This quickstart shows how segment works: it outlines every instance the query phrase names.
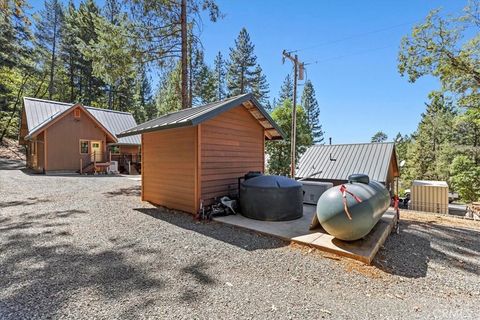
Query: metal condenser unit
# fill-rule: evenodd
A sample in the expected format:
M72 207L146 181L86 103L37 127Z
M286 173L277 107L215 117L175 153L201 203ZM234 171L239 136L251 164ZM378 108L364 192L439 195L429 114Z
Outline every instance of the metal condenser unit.
M302 182L301 180L303 192L303 203L308 204L312 204L316 205L321 195L327 190L333 187L333 183L328 182L324 182L314 181L303 180Z

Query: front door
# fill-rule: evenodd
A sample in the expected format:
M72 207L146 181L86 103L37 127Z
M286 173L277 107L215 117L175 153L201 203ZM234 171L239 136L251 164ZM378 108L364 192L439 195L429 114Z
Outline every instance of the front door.
M91 141L91 146L92 158L93 160L93 156L96 162L101 162L102 160L102 152L101 141Z

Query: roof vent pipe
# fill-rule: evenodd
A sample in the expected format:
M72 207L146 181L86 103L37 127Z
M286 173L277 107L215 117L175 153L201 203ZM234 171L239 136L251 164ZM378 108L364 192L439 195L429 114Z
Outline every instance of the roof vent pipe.
M329 137L329 144L332 145L332 139L333 138Z

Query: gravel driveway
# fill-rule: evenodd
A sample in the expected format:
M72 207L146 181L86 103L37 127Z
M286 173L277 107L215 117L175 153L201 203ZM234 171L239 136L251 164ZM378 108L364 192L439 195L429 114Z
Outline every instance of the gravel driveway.
M346 259L339 259L317 251L289 245L284 242L214 223L195 223L191 216L157 208L140 200L139 181L125 177L44 176L13 169L0 171L0 319L41 318L200 318L316 319L321 318L375 319L396 319L415 318L474 319L478 317L480 296L480 231L477 224L471 228L440 225L423 222L402 221L400 234L391 235L378 255L374 266L368 266Z

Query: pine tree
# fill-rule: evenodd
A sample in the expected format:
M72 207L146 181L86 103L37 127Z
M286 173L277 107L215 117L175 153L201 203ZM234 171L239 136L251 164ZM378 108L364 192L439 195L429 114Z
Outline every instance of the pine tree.
M38 41L39 46L45 58L45 66L47 66L49 70L49 82L48 95L49 99L52 99L55 89L55 72L60 41L61 41L61 32L63 21L63 11L62 4L57 0L46 0L44 4L44 10L41 11L37 22L35 35Z
M266 77L263 73L262 68L257 64L253 73L252 84L251 83L252 88L252 92L259 102L265 106L267 104L268 100L269 86Z
M135 109L140 110L133 113L137 113L137 122L141 122L150 120L156 117L157 113L156 107L153 99L152 90L151 86L150 81L147 75L147 71L145 65L141 64L139 70L140 70L137 77L136 82L136 95L137 105ZM143 114L143 120L142 117L140 114Z
M378 131L372 136L371 141L373 143L379 143L387 141L388 137L387 134L382 131Z
M173 69L165 73L162 78L160 82L158 90L156 96L156 107L158 111L158 115L163 115L175 111L182 109L181 94L181 68L180 63L177 63Z
M319 118L320 114L320 109L316 97L314 88L312 82L309 80L307 80L304 87L301 99L301 104L305 111L307 118L307 122L309 126L312 133L312 138L315 143L322 143L324 139L323 134L322 125L321 127ZM282 90L283 93L288 93L288 83L291 82L288 75L282 87L285 91ZM286 99L286 95L282 98ZM281 100L283 95L280 95Z
M88 105L102 106L104 100L104 84L102 80L94 76L93 71L93 62L82 55L82 56L79 62L79 72L80 80L78 86L78 97L81 102ZM93 0L85 0L85 2L81 2L77 14L76 25L77 31L78 48L81 52L91 45L98 41L97 31L95 25L95 21L99 16L101 12Z
M216 96L215 77L213 72L206 64L204 60L204 53L199 47L195 47L192 51L191 60L192 60L191 67L189 74L191 79L190 84L191 90L191 94L193 105L200 105L215 101L216 100Z
M78 48L79 43L77 35L78 35L77 22L77 11L73 2L73 0L69 0L64 17L60 49L60 55L65 69L68 82L69 95L68 100L70 102L75 102L77 97L78 88L78 84L80 80L79 70L80 68L80 63L82 56Z
M255 75L254 70L256 63L256 57L254 54L254 46L251 42L250 37L246 29L242 28L235 42L235 47L230 49L230 60L227 69L227 85L229 92L229 96L233 96L246 93L252 90L252 83Z
M105 0L105 4L103 9L104 15L106 18L111 24L118 25L121 11L121 5L118 0Z
M124 19L119 18L117 24L112 24L105 18L101 16L95 16L94 20L96 39L81 49L87 60L92 62L92 74L103 81L108 87L108 108L125 111L128 107L127 103L133 93L131 91L135 76L134 62L132 56L132 52L128 38L126 36L128 22Z
M448 167L453 158L453 151L451 145L452 138L454 133L453 128L453 120L455 116L455 112L451 101L442 94L435 92L430 94L431 101L427 105L426 112L422 114L422 119L416 131L412 136L414 140L408 150L407 163L409 170L408 175L416 179L439 180L447 180L449 176Z
M269 141L266 145L266 152L268 155L268 174L288 175L290 172L291 155L290 139L291 131L292 109L293 106L291 101L287 99L283 104L274 109L271 115L275 121L286 134L286 139L278 141ZM297 124L296 147L296 158L297 164L299 158L313 142L311 132L307 121L307 117L304 110L301 106L297 106Z
M17 137L18 133L21 99L24 94L28 94L28 89L31 79L36 77L37 73L34 67L34 59L32 55L32 51L29 44L32 38L29 26L30 22L24 10L27 5L22 1L8 1L3 3L0 13L0 118L0 144L4 137Z
M27 67L26 60L31 53L31 50L28 44L31 40L31 34L29 26L29 21L24 12L24 5L19 1L11 2L7 1L4 8L1 9L0 28L0 68L5 67Z
M226 63L220 51L219 51L215 58L214 63L214 76L215 80L216 100L219 100L217 101L223 100L226 96L225 79L226 75L225 64Z
M283 105L284 101L288 99L293 102L293 82L291 78L290 74L287 74L282 85L280 89L279 96L279 98L275 105Z

